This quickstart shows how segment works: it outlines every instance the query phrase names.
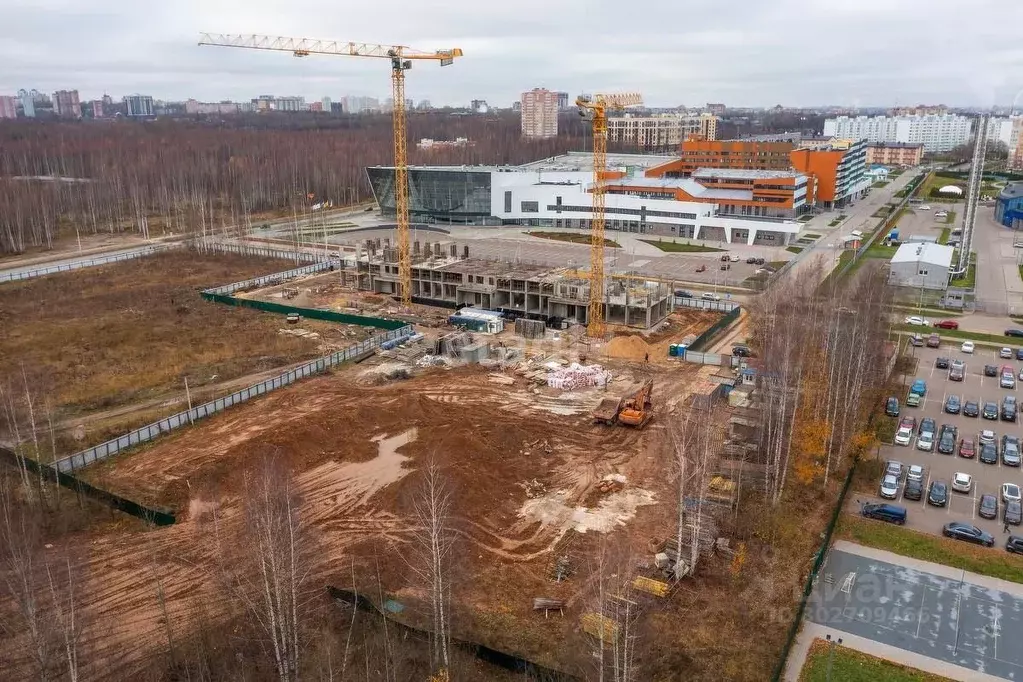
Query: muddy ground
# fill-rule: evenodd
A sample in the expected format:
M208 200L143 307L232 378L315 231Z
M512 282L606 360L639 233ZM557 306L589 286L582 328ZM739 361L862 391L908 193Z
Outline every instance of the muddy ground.
M141 501L171 507L179 517L174 526L146 531L127 521L87 536L88 562L83 592L84 610L104 621L104 629L90 632L86 644L103 658L117 651L117 674L130 675L148 654L167 640L157 593L163 593L171 627L181 637L198 611L214 613L223 594L211 568L213 517L229 520L238 516L245 466L261 453L276 452L292 470L302 498L302 516L317 535L322 548L312 574L317 582L345 587L374 585L408 606L404 616L414 623L421 614L418 591L401 556L408 546L414 493L421 487L424 463L433 460L440 466L454 502L452 524L457 531L460 632L552 665L559 661L558 644L578 628L584 582L554 583L551 572L556 556L570 556L581 576L588 571L587 557L598 537L614 538L615 546L644 548L652 537L663 537L671 523L663 452L665 410L683 398L702 370L691 366L659 371L655 379L655 419L643 430L593 425L589 412L602 397L632 391L649 373L649 366L638 363L614 365L616 376L607 393L595 388L566 393L534 385L510 371L515 384L495 383L485 368L437 369L411 379L379 385L362 364L267 395L146 448L82 472L86 479ZM546 619L531 610L533 596L559 596L569 602L565 614ZM626 484L607 494L595 490L596 482L610 473L625 475Z

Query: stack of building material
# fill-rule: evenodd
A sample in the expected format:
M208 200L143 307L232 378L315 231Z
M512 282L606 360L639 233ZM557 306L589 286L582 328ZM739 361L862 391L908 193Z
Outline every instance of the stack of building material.
M605 386L611 378L611 373L598 364L584 366L577 363L573 363L566 368L560 367L549 371L546 378L546 382L549 387L565 390L575 390L595 386Z
M520 336L527 339L534 339L545 337L546 327L545 322L538 320L532 320L520 318L515 320L515 333Z
M489 357L490 353L490 344L486 342L479 343L463 346L459 349L459 355L460 359L470 364L476 364Z

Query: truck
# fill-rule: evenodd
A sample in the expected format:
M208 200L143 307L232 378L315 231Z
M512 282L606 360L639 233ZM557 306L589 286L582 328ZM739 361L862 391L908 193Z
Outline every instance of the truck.
M618 414L621 408L622 402L622 398L604 398L593 411L592 415L595 423L609 425L614 425L617 420Z

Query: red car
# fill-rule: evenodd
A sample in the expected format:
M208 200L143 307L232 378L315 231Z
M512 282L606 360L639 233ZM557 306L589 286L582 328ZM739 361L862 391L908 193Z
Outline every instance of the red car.
M943 320L934 323L933 325L935 328L955 330L959 328L958 322L954 320Z
M974 442L972 438L965 438L960 441L959 448L959 456L966 458L974 458L976 455L976 450Z
M916 430L916 416L904 416L901 421L899 427L902 428L904 427L914 431Z

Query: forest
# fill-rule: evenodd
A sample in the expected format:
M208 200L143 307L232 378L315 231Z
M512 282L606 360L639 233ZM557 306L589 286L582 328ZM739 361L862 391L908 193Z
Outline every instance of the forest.
M0 254L51 247L57 239L106 232L130 232L144 237L206 231L225 225L245 224L255 216L302 214L311 204L329 200L336 205L354 204L372 197L363 169L368 165L394 163L391 115L329 116L310 114L264 114L223 119L50 122L16 121L0 124ZM409 113L408 126L410 164L516 164L589 146L589 128L574 113L562 115L557 138L534 141L521 140L519 114L463 115L435 112ZM414 143L422 138L450 140L465 136L470 145L419 150Z

